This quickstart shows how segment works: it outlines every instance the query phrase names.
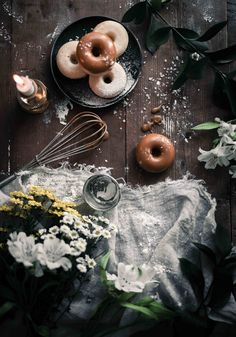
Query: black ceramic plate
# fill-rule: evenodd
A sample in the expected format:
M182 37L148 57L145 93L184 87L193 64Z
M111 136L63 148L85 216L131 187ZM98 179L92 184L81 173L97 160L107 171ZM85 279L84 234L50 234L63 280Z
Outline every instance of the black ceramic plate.
M142 56L140 46L136 38L131 31L127 29L129 36L129 42L128 47L124 54L119 57L117 61L124 67L127 75L127 83L123 92L119 95L113 98L109 99L100 98L93 93L89 87L88 82L88 78L72 80L63 76L58 69L56 62L56 56L58 51L62 45L71 40L79 40L84 35L89 32L99 23L106 20L115 20L107 17L97 16L83 18L73 23L63 30L54 43L51 53L51 59L50 59L52 75L57 85L64 95L68 97L72 101L86 108L101 108L109 106L118 102L124 98L129 93L133 90L138 80L142 65Z

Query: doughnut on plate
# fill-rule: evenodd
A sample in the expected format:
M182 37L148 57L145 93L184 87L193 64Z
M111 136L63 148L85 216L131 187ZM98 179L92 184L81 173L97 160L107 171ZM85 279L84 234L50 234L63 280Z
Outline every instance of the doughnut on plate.
M134 88L137 83L141 72L142 62L143 62L142 57L141 49L138 41L132 32L126 27L129 37L129 43L125 52L116 61L121 64L125 70L127 75L127 82L124 91L119 95L113 98L101 98L94 94L89 87L88 81L88 77L81 79L74 80L67 78L60 73L56 63L56 56L58 51L62 45L71 40L78 40L87 33L92 31L96 25L104 21L109 20L117 21L111 18L100 16L92 16L90 17L85 17L71 24L61 32L55 41L51 51L50 62L51 70L53 78L58 87L65 96L78 105L88 108L102 108L113 105L126 97Z

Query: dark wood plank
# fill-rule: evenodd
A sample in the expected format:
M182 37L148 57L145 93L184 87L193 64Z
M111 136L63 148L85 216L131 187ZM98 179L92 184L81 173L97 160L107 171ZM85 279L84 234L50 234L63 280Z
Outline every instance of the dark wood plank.
M213 105L211 98L211 92L213 77L210 71L204 75L204 79L199 82L189 81L179 94L170 94L171 82L176 75L176 71L181 65L182 55L175 47L172 40L166 45L161 47L154 57L144 52L145 63L141 79L135 93L130 96L130 105L127 110L127 146L129 173L128 178L131 183L149 184L164 180L168 176L174 179L179 178L188 171L198 178L206 181L209 191L219 200L229 199L230 181L227 171L223 169L213 170L205 170L202 163L197 160L199 146L209 150L214 135L210 133L196 133L188 141L185 136L191 126L205 121L212 120L217 116L228 117L228 112L224 112ZM176 161L171 169L161 174L149 174L141 170L137 165L135 159L135 146L143 134L140 129L144 116L149 119L151 108L160 104L164 102L165 108L162 113L165 119L164 127L158 127L154 130L169 136L175 144L176 150ZM226 3L219 0L198 3L180 0L171 3L163 14L175 26L192 28L201 32L214 23L226 19ZM214 39L211 47L215 49L225 47L227 43L226 29ZM144 50L143 37L139 30L137 33L142 42L142 47ZM230 232L230 222L225 225ZM219 204L219 215L221 213ZM221 179L216 178L221 175Z
M228 12L227 10L228 18L228 44L231 45L236 43L236 0L228 0ZM235 179L231 179L231 192L230 196L231 200L231 216L232 236L233 242L236 243L236 183ZM236 63L234 63L231 68L231 69L235 69L236 65Z
M1 19L0 26L0 62L1 66L0 87L0 96L1 100L0 111L0 169L0 177L4 177L10 170L9 156L10 154L10 144L9 139L10 137L9 122L11 118L11 91L10 93L9 88L11 81L11 62L9 62L11 54L11 52L14 47L11 36L11 26L12 18L6 14L5 9L0 5L0 15ZM11 8L11 4L9 2L9 8Z

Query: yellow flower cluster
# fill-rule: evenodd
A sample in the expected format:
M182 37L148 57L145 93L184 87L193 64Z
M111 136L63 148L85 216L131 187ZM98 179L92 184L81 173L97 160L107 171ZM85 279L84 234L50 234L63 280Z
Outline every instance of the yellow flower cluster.
M56 198L54 194L50 191L43 188L39 186L37 186L31 185L29 189L29 193L30 195L38 197L41 196L47 197L48 199L53 201L57 199Z
M71 214L76 216L80 216L80 213L75 209L71 207L75 207L76 205L75 203L67 201L62 201L58 199L56 199L56 200L52 205L49 211L50 214L52 214L56 215L60 217L64 215L65 212L67 212Z
M39 186L32 185L29 189L27 194L20 191L15 191L10 193L11 198L10 199L11 205L6 205L0 206L0 212L7 212L17 216L26 217L27 215L26 211L30 211L32 209L40 209L47 213L57 215L55 216L62 217L66 211L71 214L76 216L80 216L80 213L75 209L76 203L69 201L63 201L57 198L52 192L45 189Z
M0 212L11 212L13 209L13 207L8 205L3 205L1 206L0 207Z

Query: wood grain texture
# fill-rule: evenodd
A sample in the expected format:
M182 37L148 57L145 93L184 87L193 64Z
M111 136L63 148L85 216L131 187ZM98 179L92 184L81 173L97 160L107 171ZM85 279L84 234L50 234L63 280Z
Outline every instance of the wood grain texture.
M228 44L231 45L235 43L236 41L236 0L228 0L228 29ZM231 206L231 218L232 238L233 242L236 243L236 183L235 179L231 179L231 192L230 196ZM232 66L231 69L235 69L236 65L236 61Z
M213 74L209 71L200 82L191 81L178 93L170 93L171 84L181 65L183 55L175 46L172 39L152 57L145 49L144 38L145 27L130 26L139 39L143 52L144 64L140 81L132 93L121 103L98 112L106 121L111 137L100 148L88 154L70 159L71 166L76 162L113 167L113 175L117 177L124 176L128 183L146 185L162 181L168 177L178 179L188 172L205 181L209 192L218 200L217 218L232 234L232 238L236 243L236 184L229 176L226 169L207 171L197 159L199 146L208 150L215 136L215 132L191 134L191 139L186 138L192 126L218 116L229 120L229 112L220 110L212 104L211 93ZM125 11L138 0L65 0L60 2L47 0L0 0L0 96L1 100L0 111L0 176L18 170L35 156L63 126L57 115L62 106L67 103L52 80L49 63L49 56L54 40L67 25L85 16L104 15L120 20ZM219 0L173 0L162 13L171 23L179 27L187 27L201 32L218 21L229 20L228 30L224 30L212 41L211 48L218 49L236 43L236 0L223 1ZM164 108L161 113L164 119L163 125L155 127L154 131L164 134L171 138L176 148L176 159L172 168L165 172L157 175L147 173L138 167L135 158L135 147L143 133L140 129L142 122L151 118L150 109L164 102ZM36 116L25 113L20 109L15 97L15 89L12 79L13 72L21 73L42 80L49 88L51 103L49 109L43 114ZM85 110L75 105L66 118L68 122L76 113ZM234 336L234 332L229 329L223 333L225 337ZM221 326L215 336L221 336ZM168 336L168 331L164 330L162 334Z

